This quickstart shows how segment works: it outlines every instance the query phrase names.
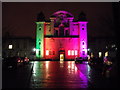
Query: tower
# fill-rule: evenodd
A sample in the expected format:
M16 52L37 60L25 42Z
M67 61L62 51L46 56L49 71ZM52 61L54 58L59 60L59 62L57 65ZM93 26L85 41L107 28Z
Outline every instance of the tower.
M37 17L37 23L36 21L37 26L36 33L36 58L43 58L44 54L44 30L45 20L44 22L45 18L45 17L43 13L41 12L40 12Z
M80 45L80 57L87 58L87 22L88 24L86 17L86 16L82 11L79 15L78 21L79 25L79 31Z

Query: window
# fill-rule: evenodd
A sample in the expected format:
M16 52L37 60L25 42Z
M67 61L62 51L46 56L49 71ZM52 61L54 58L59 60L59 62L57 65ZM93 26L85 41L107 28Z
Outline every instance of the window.
M72 50L72 55L74 55L74 50Z
M70 55L70 50L68 50L68 55Z
M7 48L12 49L13 47L13 45L9 45L9 47Z
M23 46L25 50L27 47L27 43L28 42L24 41L24 45Z
M84 46L84 41L82 43Z
M99 52L99 57L102 57L102 52Z
M58 36L58 30L55 30L55 36Z
M84 28L81 29L84 30Z
M16 47L16 48L20 48L19 43L20 42L17 42Z
M59 34L60 36L64 36L64 27L61 26L59 29Z
M39 50L39 55L41 55L41 52Z
M75 50L75 55L77 55L77 50Z
M52 55L52 51L49 51L49 55Z
M92 59L94 55L93 54L92 52L91 55Z
M84 24L81 25L84 26Z
M52 51L46 50L46 55L55 55L55 51Z
M68 30L65 31L65 32L66 37L67 36L69 35Z
M82 51L82 54L85 55L85 51Z
M68 54L69 56L72 55L70 56L78 55L78 54L77 50L68 50Z
M39 30L41 30L41 27L39 27Z
M46 50L46 55L49 55L49 50Z
M41 43L42 42L39 42L39 46Z
M108 52L109 51L105 52L105 56L108 56Z
M55 55L55 51L53 51L53 55Z

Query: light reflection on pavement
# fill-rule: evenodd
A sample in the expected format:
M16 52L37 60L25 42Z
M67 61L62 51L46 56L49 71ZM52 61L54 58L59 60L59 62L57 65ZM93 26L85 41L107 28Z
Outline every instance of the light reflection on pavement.
M88 79L90 68L88 64L82 64L76 65L74 61L35 61L34 63L33 70L30 82L30 86L28 87L33 88L87 88L88 86Z

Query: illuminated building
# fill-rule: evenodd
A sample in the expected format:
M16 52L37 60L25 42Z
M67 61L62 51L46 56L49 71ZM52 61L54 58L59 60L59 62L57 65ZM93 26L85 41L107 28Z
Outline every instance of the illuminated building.
M76 57L81 57L86 58L87 56L87 23L88 23L86 19L86 15L82 12L80 14L77 21L74 21L74 16L70 13L66 11L58 11L54 13L53 13L51 17L50 16L50 21L45 21L44 16L42 13L39 14L37 18L36 26L36 58L45 59L54 59L52 60L58 59L62 60L69 59L74 59Z

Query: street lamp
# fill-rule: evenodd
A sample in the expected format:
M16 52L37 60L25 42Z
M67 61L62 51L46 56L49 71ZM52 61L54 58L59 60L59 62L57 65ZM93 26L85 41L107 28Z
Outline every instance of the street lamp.
M89 51L90 51L90 48L86 49Z
M33 49L34 53L36 50L34 47Z
M13 45L9 45L9 47L7 48L12 49L13 47Z

